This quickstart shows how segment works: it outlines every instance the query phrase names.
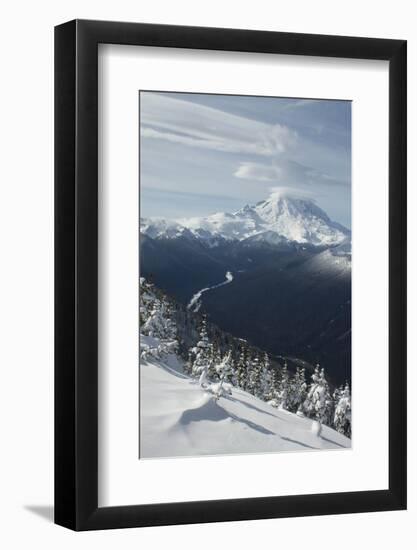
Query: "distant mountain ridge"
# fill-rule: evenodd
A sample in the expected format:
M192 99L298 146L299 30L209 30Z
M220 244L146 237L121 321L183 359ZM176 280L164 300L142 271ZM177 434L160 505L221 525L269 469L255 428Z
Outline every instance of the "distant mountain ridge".
M252 206L248 205L233 213L220 212L205 217L185 218L174 221L152 218L141 218L141 232L154 239L162 238L169 239L182 237L200 240L210 246L216 246L223 241L244 241L248 239L259 242L264 241L270 244L294 243L328 247L350 243L350 231L337 222L333 222L323 210L311 199L293 197L285 194L276 193Z
M350 380L351 336L351 238L350 231L332 220L311 200L278 195L273 196L252 206L248 205L233 213L218 213L210 216L173 221L158 219L141 219L140 273L186 306L198 295L198 302L195 306L223 330L275 355L296 357L312 364L320 361L335 384ZM223 284L228 273L232 274L228 284Z

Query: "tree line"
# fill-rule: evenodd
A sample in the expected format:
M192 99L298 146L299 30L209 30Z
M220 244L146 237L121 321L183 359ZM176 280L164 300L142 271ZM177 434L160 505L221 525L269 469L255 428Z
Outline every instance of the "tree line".
M291 372L285 359L281 365L271 361L269 354L249 345L246 341L235 338L210 324L205 316L185 311L183 307L154 286L141 277L140 308L140 332L151 339L155 339L154 345L141 343L141 355L144 359L149 356L159 357L171 353L176 353L184 358L185 364L184 371L205 389L212 392L216 400L231 393L232 388L239 388L270 404L271 406L294 413L301 417L307 417L333 428L347 437L351 437L351 400L349 383L346 383L332 390L326 376L325 369L317 364L310 378L306 373L305 368L297 366L295 372Z

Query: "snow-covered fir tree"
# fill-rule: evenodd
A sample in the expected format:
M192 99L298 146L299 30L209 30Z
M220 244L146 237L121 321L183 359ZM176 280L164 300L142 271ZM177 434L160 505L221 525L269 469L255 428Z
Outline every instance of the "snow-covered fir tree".
M344 385L343 384L341 385L335 389L332 396L334 403L337 403L344 389Z
M200 339L191 351L193 355L193 360L191 370L192 377L198 378L200 385L204 387L208 381L209 370L212 366L213 358L213 354L212 345L208 338L206 327L206 320L204 317L203 319L200 332Z
M210 364L209 369L207 374L211 381L215 381L219 380L218 368L222 362L222 356L218 342L210 342Z
M151 296L149 294L147 287L146 281L142 276L140 279L139 306L139 324L141 328L146 321L149 313L148 312L149 304L151 300Z
M176 324L172 316L172 311L168 300L163 296L157 296L150 285L142 278L140 281L141 288L139 309L142 334L149 336L158 343L154 346L146 345L141 351L141 356L149 355L160 356L164 354L174 353L178 347Z
M242 345L240 349L239 355L235 364L235 369L234 378L236 382L236 386L244 390L246 389L248 380L248 351L246 345Z
M153 304L152 308L148 317L143 326L143 333L155 338L165 341L173 341L176 337L176 331L175 324L171 318L168 304L166 302L156 299Z
M264 353L261 363L260 384L260 395L263 400L268 401L273 398L273 376L272 371L270 365L270 361L267 353Z
M305 377L305 369L297 366L296 371L289 383L288 402L288 411L299 413L301 416L302 410L302 405L305 400L307 392L307 385Z
M278 407L278 397L280 381L281 378L280 373L280 369L276 367L270 367L270 389L268 397L266 400L274 407Z
M232 391L231 389L231 385L228 380L232 372L233 363L230 350L227 354L225 354L220 363L216 367L217 375L218 373L219 382L210 385L210 389L214 396L216 401L221 397L227 395L231 395Z
M303 408L306 415L316 420L321 424L331 425L331 415L333 403L331 397L328 383L325 376L325 371L317 364L313 375L312 376L312 382L309 388Z
M276 398L279 408L283 410L288 410L289 402L289 398L290 382L287 364L288 363L284 362L284 366L282 367L280 375L280 379L278 387L278 391L276 393Z
M258 355L256 354L249 359L248 364L248 376L247 391L253 395L257 397L261 397L261 370L262 366Z
M335 405L335 409L333 423L334 427L337 431L350 438L351 436L351 404L350 389L347 383L344 388L338 392L338 399Z
M232 382L230 379L232 375L234 363L232 357L231 350L225 354L221 360L215 367L216 373L219 380L228 383Z

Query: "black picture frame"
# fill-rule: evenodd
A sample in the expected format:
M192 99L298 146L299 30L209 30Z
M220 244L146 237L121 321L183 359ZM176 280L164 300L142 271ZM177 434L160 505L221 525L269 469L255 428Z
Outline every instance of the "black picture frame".
M239 520L395 510L406 509L406 94L406 41L213 28L205 28L97 21L74 20L55 27L55 523L76 530L86 530ZM298 55L381 60L389 61L389 403L389 488L385 490L238 499L111 507L98 507L98 283L98 44L117 44Z

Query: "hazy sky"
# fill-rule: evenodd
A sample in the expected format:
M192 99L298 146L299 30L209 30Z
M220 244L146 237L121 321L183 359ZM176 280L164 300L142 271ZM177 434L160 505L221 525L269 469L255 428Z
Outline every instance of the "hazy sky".
M313 199L335 220L350 228L351 195L351 103L346 101L339 101L175 93L140 92L140 123L141 139L140 162L141 184L141 216L175 218L205 215L220 211L232 212L247 204L253 204L268 197L277 188L283 188Z

